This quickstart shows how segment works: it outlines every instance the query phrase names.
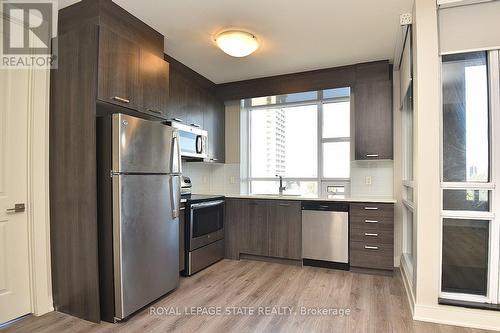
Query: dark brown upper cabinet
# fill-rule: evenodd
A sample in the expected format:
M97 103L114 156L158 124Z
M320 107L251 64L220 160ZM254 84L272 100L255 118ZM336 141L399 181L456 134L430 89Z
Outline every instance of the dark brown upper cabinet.
M205 96L205 107L203 115L204 117L203 124L204 122L204 129L208 131L209 135L208 142L208 153L210 161L221 163L225 162L225 108L223 103L218 101L214 96L207 94Z
M165 60L150 52L140 49L140 56L139 68L140 78L140 91L142 111L160 115L167 117L168 102L169 96L169 65Z
M169 92L169 64L161 57L142 48L136 43L104 27L100 27L99 38L99 48L98 95L98 100L122 106L141 112L158 116L166 117Z
M393 138L392 93L392 80L374 80L359 82L354 87L354 102L355 124L355 160L361 160L393 159Z
M102 101L107 102L134 109L138 109L140 102L140 93L138 88L139 80L139 66L140 48L137 44L103 27L100 27L99 38L98 81L98 99Z

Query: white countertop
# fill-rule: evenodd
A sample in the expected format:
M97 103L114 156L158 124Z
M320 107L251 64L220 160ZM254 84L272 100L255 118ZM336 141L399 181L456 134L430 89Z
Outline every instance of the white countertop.
M223 195L227 198L255 199L262 199L285 200L312 201L318 201L341 202L358 202L381 203L396 203L397 201L393 198L388 197L362 196L345 196L323 197L298 196L290 195L285 195L281 196L275 195L266 195L230 194Z

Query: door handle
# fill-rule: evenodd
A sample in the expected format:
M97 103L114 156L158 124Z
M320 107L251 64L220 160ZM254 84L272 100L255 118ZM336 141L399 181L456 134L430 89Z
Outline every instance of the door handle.
M18 203L20 204L15 204L13 208L6 209L6 212L9 213L15 213L24 212L25 210L25 204L23 203Z

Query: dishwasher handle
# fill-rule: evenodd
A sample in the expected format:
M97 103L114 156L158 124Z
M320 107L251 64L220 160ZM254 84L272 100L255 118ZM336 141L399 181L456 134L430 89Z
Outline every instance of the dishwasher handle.
M332 211L345 212L349 212L349 204L347 203L331 202L315 201L312 201L308 202L303 202L302 205L302 210L319 211Z

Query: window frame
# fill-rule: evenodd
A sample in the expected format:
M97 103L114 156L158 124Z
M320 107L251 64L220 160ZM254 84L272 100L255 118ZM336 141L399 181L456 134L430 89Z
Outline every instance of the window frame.
M443 182L444 173L443 128L443 98L441 89L440 134L440 222L439 237L440 241L439 266L439 297L446 299L473 302L498 304L500 300L500 229L498 215L500 211L500 196L496 185L500 176L500 72L499 50L486 51L488 90L489 150L489 182ZM489 221L488 279L486 296L462 293L442 292L443 236L444 218L459 219L476 219ZM443 192L449 189L490 190L490 212L444 210L443 203ZM440 57L440 73L442 73L442 57Z
M251 136L251 111L258 110L276 108L306 106L316 105L317 127L317 164L316 177L283 177L283 182L294 181L316 182L318 191L317 196L321 195L323 182L335 182L348 188L350 184L350 176L347 178L336 177L338 178L329 178L323 177L323 142L349 142L349 161L352 162L352 120L353 114L352 91L352 87L338 87L325 89L349 88L349 96L326 98L323 97L323 90L317 90L317 99L304 101L295 102L279 103L254 106L247 105L249 104L242 100L241 107L245 110L246 118L247 145L246 160L248 177L246 179L248 186L249 193L253 193L252 186L252 181L277 181L278 177L253 177L251 165L252 161L251 157L252 153ZM322 135L323 119L323 104L339 102L346 102L350 102L350 113L349 117L350 137L330 138L323 139Z

